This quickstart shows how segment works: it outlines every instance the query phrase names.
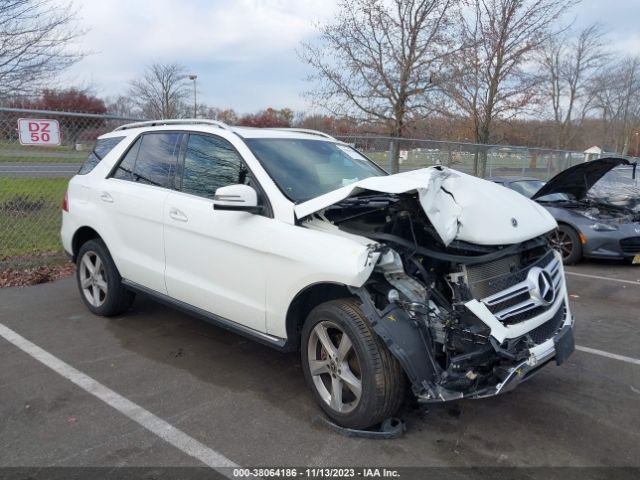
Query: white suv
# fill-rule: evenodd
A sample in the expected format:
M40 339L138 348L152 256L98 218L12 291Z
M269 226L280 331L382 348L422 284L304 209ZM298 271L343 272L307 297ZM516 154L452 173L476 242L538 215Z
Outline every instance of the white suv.
M77 265L77 280L82 299L93 313L106 316L122 314L129 308L137 291L281 350L300 350L305 377L322 409L338 424L353 428L367 428L394 414L402 403L406 384L421 403L490 396L509 390L554 358L559 365L573 352L573 327L560 255L550 247L547 237L557 224L545 209L521 195L489 182L440 166L390 176L349 145L319 132L290 129L259 129L234 127L208 120L168 120L127 125L100 137L84 165L70 182L63 206L62 242Z

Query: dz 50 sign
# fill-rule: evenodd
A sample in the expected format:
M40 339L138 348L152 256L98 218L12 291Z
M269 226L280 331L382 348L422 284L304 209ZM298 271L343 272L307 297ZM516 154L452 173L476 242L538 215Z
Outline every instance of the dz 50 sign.
M60 145L60 130L58 121L49 119L40 119L22 118L18 120L19 140L21 145L39 145L43 146Z

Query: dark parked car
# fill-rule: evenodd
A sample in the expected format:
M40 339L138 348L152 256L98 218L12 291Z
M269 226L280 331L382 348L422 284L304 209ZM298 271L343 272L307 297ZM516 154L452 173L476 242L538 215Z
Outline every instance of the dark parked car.
M494 177L490 180L516 191L540 203L552 214L558 223L558 229L554 234L554 242L562 254L564 263L569 264L576 263L582 258L598 258L623 259L631 263L640 264L640 193L635 176L635 166L625 159L615 158L604 158L573 166L561 172L547 182L528 177Z

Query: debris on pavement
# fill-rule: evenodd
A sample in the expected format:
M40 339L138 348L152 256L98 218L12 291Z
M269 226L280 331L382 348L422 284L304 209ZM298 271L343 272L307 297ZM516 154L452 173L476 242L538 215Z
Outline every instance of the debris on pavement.
M75 272L75 266L70 262L58 265L43 266L24 269L8 269L0 272L0 288L30 286L49 282L70 276Z

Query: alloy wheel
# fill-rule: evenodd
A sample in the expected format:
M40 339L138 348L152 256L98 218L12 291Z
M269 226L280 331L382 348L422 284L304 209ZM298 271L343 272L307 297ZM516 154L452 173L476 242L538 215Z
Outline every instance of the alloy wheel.
M573 252L574 248L573 240L570 236L566 231L556 230L551 236L551 241L553 248L554 248L561 253L563 259L569 258Z
M106 300L108 289L104 265L99 256L94 251L88 250L83 256L79 264L81 289L87 301L94 307L100 307Z
M327 321L321 321L314 328L309 337L308 346L308 362L312 380L319 395L334 411L343 414L353 411L359 404L362 393L362 378L361 365L351 340L346 332L333 322Z

